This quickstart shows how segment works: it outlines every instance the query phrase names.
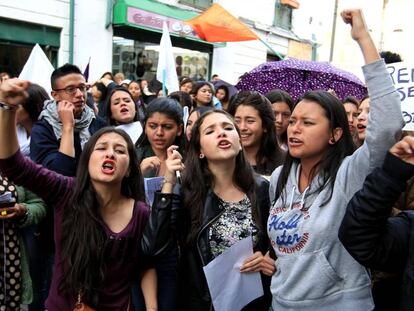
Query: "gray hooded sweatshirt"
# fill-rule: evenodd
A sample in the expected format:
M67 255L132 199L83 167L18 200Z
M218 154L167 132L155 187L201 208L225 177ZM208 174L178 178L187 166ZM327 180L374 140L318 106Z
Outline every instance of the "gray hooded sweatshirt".
M272 279L271 291L273 296L272 306L275 311L288 310L349 311L370 310L374 308L370 287L370 277L366 269L353 259L338 240L338 230L348 203L356 191L360 189L366 176L377 166L381 164L387 151L397 140L404 124L402 117L399 96L394 87L383 61L380 60L364 66L363 70L370 96L370 111L365 143L353 154L345 158L340 166L334 183L332 197L328 202L321 206L329 197L331 191L327 186L321 191L317 191L322 181L317 175L308 187L300 194L299 185L300 164L296 163L291 168L287 183L281 195L271 209L268 224L268 233L278 258L276 262L276 272ZM276 186L281 169L281 166L273 172L269 191L271 202L274 202Z

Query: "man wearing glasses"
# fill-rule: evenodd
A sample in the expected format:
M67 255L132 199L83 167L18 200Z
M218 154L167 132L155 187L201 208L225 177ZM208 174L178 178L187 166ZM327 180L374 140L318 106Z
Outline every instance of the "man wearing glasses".
M85 79L78 67L70 64L66 64L61 67L56 69L51 76L52 95L53 100L45 102L44 109L40 115L39 120L33 127L31 135L31 158L36 162L50 169L67 176L74 176L76 172L77 163L81 153L83 146L94 132L105 126L105 121L96 117L93 110L86 105L87 91L89 87L86 83Z

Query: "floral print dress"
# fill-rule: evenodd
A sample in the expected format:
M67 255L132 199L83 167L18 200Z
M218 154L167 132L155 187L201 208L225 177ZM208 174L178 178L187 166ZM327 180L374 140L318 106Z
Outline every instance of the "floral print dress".
M219 207L224 211L217 220L211 227L209 233L209 242L210 248L213 258L218 256L234 244L247 237L252 236L254 245L257 242L258 230L252 220L251 205L250 199L246 196L238 202L228 202L219 198Z

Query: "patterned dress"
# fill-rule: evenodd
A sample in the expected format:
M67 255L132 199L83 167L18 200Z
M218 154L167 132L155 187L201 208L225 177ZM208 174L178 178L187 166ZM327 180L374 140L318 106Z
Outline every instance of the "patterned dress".
M219 206L223 212L210 228L209 235L209 243L211 252L214 258L239 241L247 237L252 236L254 245L257 239L258 230L252 220L251 207L251 203L248 197L246 195L240 202L227 202L219 198Z
M0 223L0 311L9 311L20 310L21 292L22 292L21 283L21 260L20 247L18 235L18 228L15 222L6 220L1 220ZM10 192L17 203L17 191L16 186L0 175L0 195Z

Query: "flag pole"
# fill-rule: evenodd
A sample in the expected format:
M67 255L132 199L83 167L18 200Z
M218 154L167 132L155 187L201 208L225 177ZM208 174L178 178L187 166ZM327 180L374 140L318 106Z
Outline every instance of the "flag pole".
M163 69L162 74L162 89L163 97L164 97L168 96L166 94L166 85L165 87L166 81L166 69Z
M284 56L283 56L272 48L265 40L258 36L258 39L272 52L278 57L282 60L284 59Z

